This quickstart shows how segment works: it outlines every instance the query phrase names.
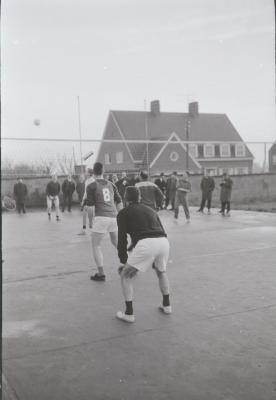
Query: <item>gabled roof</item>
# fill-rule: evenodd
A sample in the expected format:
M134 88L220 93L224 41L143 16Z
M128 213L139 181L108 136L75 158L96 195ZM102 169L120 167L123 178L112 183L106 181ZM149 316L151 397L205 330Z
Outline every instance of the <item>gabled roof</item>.
M186 141L186 122L188 119L191 123L189 131L189 141L223 141L228 142L243 141L241 137L231 122L225 114L215 114L199 113L197 117L193 117L188 113L161 112L156 116L150 112L138 111L123 111L113 110L112 112L114 115L122 133L125 139L135 140L136 139L147 140L146 128L147 123L148 139L167 140L174 131L180 139ZM135 160L141 160L145 151L145 144L137 143L129 143L128 146ZM159 147L157 144L149 144L149 151L155 153ZM251 153L246 155L251 156Z

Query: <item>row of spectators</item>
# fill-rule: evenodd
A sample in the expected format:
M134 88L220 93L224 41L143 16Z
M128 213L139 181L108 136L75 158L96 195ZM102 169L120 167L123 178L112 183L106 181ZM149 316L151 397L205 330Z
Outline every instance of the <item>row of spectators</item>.
M177 193L181 192L182 198L185 191L185 199L181 203L186 202L188 209L187 195L191 190L191 186L187 173L179 174L175 171L169 177L165 177L164 173L161 173L159 177L154 180L154 184L151 182L146 172L142 171L139 175L127 177L126 172L122 172L120 177L116 174L110 175L108 178L117 188L122 199L124 199L125 191L127 186L133 186L141 182L145 183L138 185L146 198L145 202L153 208L162 209L166 209L171 205L171 210L175 210L178 205L179 201ZM85 177L81 174L76 184L71 175L69 174L61 185L56 179L48 182L46 189L46 195L53 193L58 196L61 190L63 196L62 207L63 213L66 207L71 212L73 194L76 190L80 202L82 201L85 189ZM203 177L200 185L202 193L201 203L198 211L203 212L206 205L209 213L211 208L212 196L215 186L215 181L207 172ZM231 178L225 173L220 184L221 188L221 212L230 211L230 204L232 188L233 183ZM14 195L17 211L25 213L25 200L28 192L26 185L19 176L14 188ZM159 191L154 188L157 187Z

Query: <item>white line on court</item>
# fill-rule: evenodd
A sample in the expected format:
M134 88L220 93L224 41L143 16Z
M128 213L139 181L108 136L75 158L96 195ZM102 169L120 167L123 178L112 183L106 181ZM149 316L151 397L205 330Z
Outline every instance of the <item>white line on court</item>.
M255 251L271 249L276 249L276 246L266 246L262 247L258 247L246 249L231 250L222 252L215 253L211 253L203 254L199 255L187 256L187 258L199 258L213 256L220 256L228 254L243 253Z

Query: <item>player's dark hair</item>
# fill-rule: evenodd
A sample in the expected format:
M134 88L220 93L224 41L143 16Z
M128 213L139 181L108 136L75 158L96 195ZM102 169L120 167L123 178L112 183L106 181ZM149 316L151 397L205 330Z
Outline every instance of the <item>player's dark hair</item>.
M96 162L93 167L93 172L94 174L100 176L98 175L102 175L103 171L103 164L99 162Z
M145 171L141 171L140 174L141 179L145 180L148 179L148 173Z
M138 203L140 198L140 192L138 188L134 186L128 186L126 187L125 196L125 201L133 203Z

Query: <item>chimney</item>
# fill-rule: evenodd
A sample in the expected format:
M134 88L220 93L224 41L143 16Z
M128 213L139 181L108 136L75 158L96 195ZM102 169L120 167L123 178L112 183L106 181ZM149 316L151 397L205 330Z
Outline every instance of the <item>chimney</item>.
M198 102L191 102L193 103L189 103L189 114L193 117L197 117L199 113L198 106Z
M150 105L151 109L151 113L155 116L159 115L160 113L160 104L159 100L153 100L155 101L151 101Z

